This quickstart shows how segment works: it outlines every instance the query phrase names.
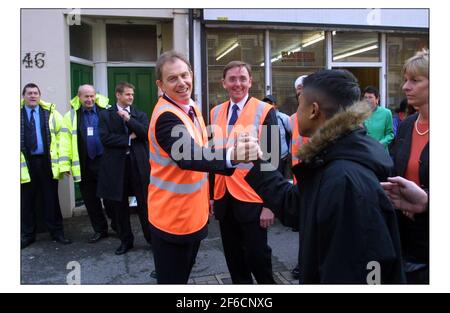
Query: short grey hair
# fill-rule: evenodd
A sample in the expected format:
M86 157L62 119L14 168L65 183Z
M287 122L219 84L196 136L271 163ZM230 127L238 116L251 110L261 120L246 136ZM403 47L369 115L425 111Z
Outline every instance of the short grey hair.
M93 88L91 89L95 92L94 93L96 92L94 86L89 84L82 84L84 85L80 85L78 89L78 93L76 94L80 95L83 89L89 88Z

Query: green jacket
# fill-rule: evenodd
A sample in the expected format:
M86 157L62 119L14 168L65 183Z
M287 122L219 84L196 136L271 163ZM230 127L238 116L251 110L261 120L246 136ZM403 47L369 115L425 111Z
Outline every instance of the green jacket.
M60 153L60 157L59 159L61 172L71 172L72 175L75 182L81 181L81 173L79 155L78 149L77 112L82 106L78 96L75 96L71 101L71 110L64 115L63 122L63 126L61 130ZM96 94L95 102L98 107L103 108L109 107L109 99L101 94Z
M42 100L37 104L45 110L49 111L49 117L50 143L49 151L50 155L53 179L61 179L62 177L59 166L59 146L62 124L62 117L60 113L56 109L54 104L46 102ZM21 183L27 183L31 181L27 164L25 155L21 152ZM22 98L20 106L21 110L25 104L25 102Z
M392 114L390 110L379 106L372 113L370 117L364 122L364 126L366 127L368 135L378 141L387 149L389 145L394 138Z

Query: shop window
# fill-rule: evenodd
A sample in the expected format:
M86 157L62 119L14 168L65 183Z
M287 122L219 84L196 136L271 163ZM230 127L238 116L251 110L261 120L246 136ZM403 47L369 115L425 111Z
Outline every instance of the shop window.
M298 103L294 87L294 82L298 76L310 74L318 70L325 68L325 36L324 32L318 31L270 31L271 55L272 77L272 92L280 106L280 111L290 115L297 111ZM259 65L264 66L263 62Z
M256 30L230 29L219 29L211 28L206 31L207 49L208 73L208 101L209 109L216 105L228 100L228 93L223 89L221 80L224 66L231 61L239 60L247 63L251 65L253 78L252 87L249 94L258 98L264 97L264 87L265 83L264 76L264 67L259 66L264 59L264 32Z
M333 62L380 62L380 43L379 34L375 32L351 32L333 31L332 38Z
M78 25L74 25L70 26L69 30L70 50L70 55L76 57L88 60L92 60L92 27L85 23Z
M387 82L388 82L387 91L388 92L387 105L392 109L397 109L400 103L405 96L402 90L402 84L403 80L402 73L403 65L407 59L413 56L416 52L428 47L429 39L427 34L397 34L393 35L387 34L387 61L388 67L387 71L388 75Z
M139 62L154 62L157 58L157 44L156 25L130 25L108 24L106 25L107 39L107 55L108 61Z

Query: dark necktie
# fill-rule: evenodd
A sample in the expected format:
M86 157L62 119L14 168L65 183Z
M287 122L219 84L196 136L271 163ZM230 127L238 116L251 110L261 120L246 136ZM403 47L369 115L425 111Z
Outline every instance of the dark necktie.
M30 132L28 138L28 147L31 153L37 149L37 140L36 127L34 115L35 113L35 109L32 109L31 112L31 117L29 123Z
M130 135L129 128L128 129L127 125L125 121L123 121L124 128L127 135ZM126 112L131 116L130 112L126 109L124 109L122 110Z
M238 118L238 113L236 112L240 109L239 108L235 103L232 108L232 114L230 119L228 123L229 126L233 126L236 122Z
M194 123L195 125L195 114L194 110L192 106L189 106L189 109L188 114L191 119Z
M130 149L131 146L133 142L129 136L131 135L130 129L127 126L127 124L124 120L123 122L123 126L124 124L125 131L128 136L128 147L126 151L126 154L129 155L131 150ZM122 110L126 111L129 115L131 118L131 114L130 109L124 109Z

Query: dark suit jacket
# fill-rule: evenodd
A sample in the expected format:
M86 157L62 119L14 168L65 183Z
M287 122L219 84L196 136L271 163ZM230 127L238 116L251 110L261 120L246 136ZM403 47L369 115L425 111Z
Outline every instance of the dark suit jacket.
M216 219L221 220L225 217L227 210L231 210L235 217L237 221L244 223L246 222L259 221L260 216L263 205L258 203L254 203L244 202L238 200L231 196L228 191L227 191L224 197L214 202L214 212ZM275 110L272 108L267 115L265 121L264 119L263 125L270 126L268 127L274 126L278 127L278 122ZM270 129L265 135L264 131L261 140L262 145L267 142L268 151L266 152L271 153L270 149L271 147ZM278 155L280 155L280 151L278 151ZM265 136L267 133L267 137Z
M97 196L106 199L116 201L121 201L124 196L124 176L125 164L127 156L126 153L128 148L129 136L133 131L138 137L132 141L130 149L130 156L131 160L137 167L139 174L140 183L148 186L150 169L149 164L148 137L147 135L149 122L145 113L131 106L131 118L126 124L117 113L117 106L114 105L108 109L101 112L100 117L99 125L101 141L104 147L104 151L100 168ZM128 127L128 134L126 130Z

